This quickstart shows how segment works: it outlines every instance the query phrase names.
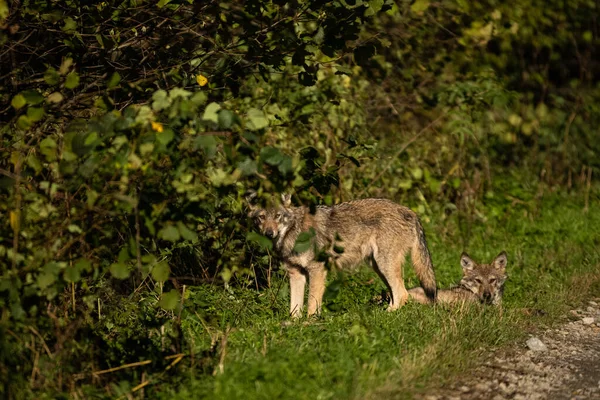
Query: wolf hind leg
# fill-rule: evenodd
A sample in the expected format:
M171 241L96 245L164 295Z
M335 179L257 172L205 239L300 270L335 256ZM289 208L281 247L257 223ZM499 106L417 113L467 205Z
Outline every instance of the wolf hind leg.
M399 252L393 255L382 253L377 253L373 255L374 267L391 292L391 297L388 309L388 311L393 311L404 305L407 301L409 295L404 284L402 268L406 257L406 252Z

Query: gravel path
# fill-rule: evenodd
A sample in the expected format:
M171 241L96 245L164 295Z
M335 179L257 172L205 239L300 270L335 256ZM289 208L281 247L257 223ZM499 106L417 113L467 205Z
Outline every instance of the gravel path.
M594 299L581 309L570 311L569 322L557 328L546 332L538 337L533 337L513 349L494 354L467 377L450 388L439 390L420 398L424 400L490 399L494 400L513 399L600 399L600 299Z

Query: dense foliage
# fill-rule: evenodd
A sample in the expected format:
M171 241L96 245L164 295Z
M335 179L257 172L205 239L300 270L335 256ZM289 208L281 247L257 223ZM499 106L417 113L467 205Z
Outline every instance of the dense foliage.
M519 183L531 179L563 187L586 186L599 166L600 80L598 6L593 0L476 2L384 1L168 1L121 0L104 2L27 0L12 3L0 0L0 251L0 371L1 391L13 395L22 382L14 374L29 380L28 390L49 389L63 392L91 379L91 372L131 362L142 353L163 361L163 355L186 351L180 339L180 324L187 287L192 284L269 286L273 268L267 256L271 243L253 232L246 219L244 196L251 188L266 202L270 194L292 190L297 201L315 204L368 196L388 196L413 207L422 215L458 216L464 227L461 239L468 245L470 224L500 215L515 203L495 199L492 184L495 174L512 174L508 190L515 200L527 201Z

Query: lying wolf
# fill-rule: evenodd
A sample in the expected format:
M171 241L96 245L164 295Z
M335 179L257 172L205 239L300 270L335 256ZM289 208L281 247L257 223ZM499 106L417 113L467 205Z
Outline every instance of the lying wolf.
M507 278L506 272L507 256L503 250L490 264L479 264L471 259L468 254L464 253L461 256L461 264L463 271L463 276L459 285L446 289L441 289L437 291L437 302L442 303L473 302L478 302L486 304L500 305L502 300L504 285ZM420 286L407 291L411 298L419 303L428 304L432 303L430 298L426 294Z
M292 207L290 195L282 195L282 203L275 207L261 208L250 204L250 214L261 233L273 239L275 250L282 259L290 278L290 314L294 317L302 316L306 278L309 282L308 315L320 313L327 271L324 262L316 259L319 252L324 252L339 269L350 269L367 258L392 292L388 310L394 310L402 306L408 299L408 293L404 285L402 269L406 256L410 253L414 269L422 285L424 297L434 302L436 294L436 283L433 266L421 224L416 214L408 208L384 199L366 199L347 202L331 206L318 206L313 214L307 207ZM300 252L295 250L296 241L302 232L310 232L310 245L307 250Z

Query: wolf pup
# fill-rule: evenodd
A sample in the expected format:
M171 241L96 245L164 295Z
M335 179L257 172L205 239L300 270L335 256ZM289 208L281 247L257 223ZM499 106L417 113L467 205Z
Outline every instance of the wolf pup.
M273 239L276 252L282 258L290 279L290 313L292 317L301 317L303 308L306 279L309 283L308 316L320 313L324 291L327 271L324 263L315 259L317 251L324 251L339 269L350 269L366 259L370 261L372 265L392 292L388 310L394 310L402 306L409 298L404 284L402 268L406 255L410 253L414 269L422 285L424 297L434 302L436 294L436 283L433 266L421 224L416 214L408 208L384 199L366 199L347 202L331 206L317 206L313 215L307 207L291 206L291 195L282 195L282 202L278 207L261 208L250 204L250 214L261 233ZM294 250L296 240L302 232L313 232L309 250L300 253Z
M461 258L461 264L463 271L463 277L458 285L447 289L441 289L437 291L437 302L442 303L473 302L479 302L485 304L501 305L505 281L507 278L506 272L507 256L503 250L493 261L491 264L479 264L472 260L467 253L462 253ZM428 304L432 303L431 299L427 297L422 288L417 287L408 290L409 296L414 300L423 304Z

